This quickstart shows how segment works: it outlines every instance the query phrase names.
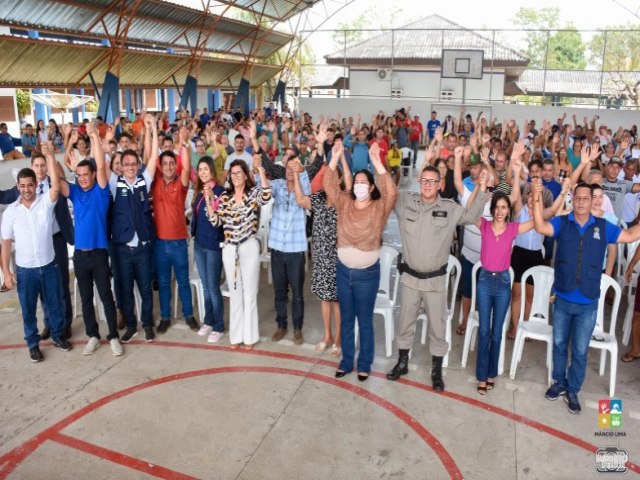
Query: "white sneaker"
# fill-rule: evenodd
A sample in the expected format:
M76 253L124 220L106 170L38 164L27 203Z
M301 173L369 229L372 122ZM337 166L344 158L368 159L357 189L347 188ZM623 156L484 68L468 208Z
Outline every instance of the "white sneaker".
M112 338L110 341L110 346L114 357L115 356L119 356L123 355L124 351L122 346L117 338Z
M209 343L218 343L221 339L224 333L220 332L214 331L209 334L207 341Z
M96 337L90 337L89 341L88 341L83 350L83 355L91 355L99 348L101 344L99 339Z
M212 327L205 324L203 324L197 333L200 336L206 336L210 334L212 330Z

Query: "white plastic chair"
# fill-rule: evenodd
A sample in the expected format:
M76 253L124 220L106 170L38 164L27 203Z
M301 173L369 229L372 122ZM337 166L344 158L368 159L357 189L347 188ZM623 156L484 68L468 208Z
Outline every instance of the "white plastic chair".
M477 285L477 272L481 267L481 263L479 260L474 266L471 273L472 277L472 291L471 306L465 334L463 349L461 366L466 368L469 350L475 350L476 331L479 327L479 316L476 307ZM498 375L502 375L504 367L505 345L505 338L508 325L508 317L510 314L510 309L507 310L503 324L502 338L498 366ZM511 288L513 285L514 273L512 268L509 269Z
M380 257L380 282L374 309L374 315L379 314L384 317L385 333L385 340L386 356L390 357L392 353L392 344L395 330L394 323L394 308L396 305L396 301L400 275L396 271L393 290L391 290L391 271L394 264L399 253L396 249L390 246L385 245L381 248ZM357 321L354 328L356 345L358 344L359 334L359 330Z
M589 345L590 348L600 349L601 353L599 373L600 376L604 375L606 363L606 352L609 351L611 356L610 383L609 396L614 398L616 380L618 349L617 340L615 336L615 330L620 302L621 296L621 288L615 280L604 273L601 279L601 292L598 304L596 323ZM604 331L604 322L605 294L610 287L614 292L614 297L610 315L610 321L608 333ZM602 341L594 340L597 338L603 338Z
M521 281L521 295L522 299L516 336L513 349L510 373L510 378L514 379L518 364L521 360L526 338L547 342L546 363L548 370L548 384L551 384L553 340L553 329L549 322L550 318L550 305L549 301L554 280L554 271L551 267L543 266L534 266L523 273ZM530 276L533 280L534 290L530 314L527 322L524 318L527 280Z
M444 357L443 362L443 367L448 367L448 362L449 354L451 350L451 326L455 308L456 296L461 275L461 265L458 259L454 256L450 255L448 261L446 274L447 278L445 286L445 293L447 300L447 310L445 338L449 346L447 353ZM418 322L422 321L421 344L425 345L428 326L428 318L426 313L420 313L417 318L416 329ZM449 288L451 284L454 288Z
M269 202L262 206L261 206L258 230L256 237L260 243L260 262L266 264L268 271L268 283L272 284L271 256L268 247L268 240L274 200L272 198Z
M194 247L195 239L191 239L189 242L188 251L189 273L189 282L192 290L195 290L195 296L197 299L198 313L200 322L204 322L205 311L204 302L204 292L202 283L196 265L194 254ZM174 291L174 297L173 301L174 307L174 318L177 318L178 314L178 299L179 289L176 280L176 285Z

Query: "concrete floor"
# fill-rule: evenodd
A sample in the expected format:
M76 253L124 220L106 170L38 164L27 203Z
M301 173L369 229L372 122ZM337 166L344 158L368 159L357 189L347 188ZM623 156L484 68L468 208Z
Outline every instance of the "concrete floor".
M592 352L581 397L583 414L571 416L562 400L552 403L543 398L546 388L545 345L527 342L515 381L507 377L513 342L506 341L506 373L498 379L496 388L483 398L475 392L475 354L471 352L467 368L460 368L462 338L454 334L444 393L434 393L429 385L430 353L416 338L409 375L394 383L383 378L396 359L384 357L383 317L376 316L376 357L372 379L360 384L353 373L337 381L333 376L337 360L312 348L323 337L319 303L306 286L304 346L293 346L291 333L277 345L269 339L275 328L272 286L267 283L266 270L262 270L259 302L261 341L253 352L230 351L227 335L219 345L211 346L179 321L152 345L139 340L125 346L125 356L113 357L107 344L88 357L80 352L86 340L81 317L73 320L73 350L65 353L42 341L44 363L31 364L24 344L20 310L14 291L0 296L0 479L131 479L154 478L258 479L384 479L465 478L580 479L600 476L596 469L596 449L613 445L629 452L628 475L640 474L640 376L638 364L619 363L616 396L623 404L621 429L599 429L597 401L608 399L609 376L598 376L599 353ZM0 162L0 188L7 188L12 182L9 172L16 162ZM385 233L385 243L399 247L393 216ZM597 436L602 432L620 432L626 436ZM619 325L626 307L623 303Z

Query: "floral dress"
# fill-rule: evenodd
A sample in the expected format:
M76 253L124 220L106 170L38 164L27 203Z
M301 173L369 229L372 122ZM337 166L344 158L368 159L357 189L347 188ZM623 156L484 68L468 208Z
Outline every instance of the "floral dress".
M337 302L336 267L338 259L337 252L337 213L333 206L327 204L325 191L321 191L310 195L311 206L313 213L312 240L312 257L313 261L312 270L311 291L322 301Z

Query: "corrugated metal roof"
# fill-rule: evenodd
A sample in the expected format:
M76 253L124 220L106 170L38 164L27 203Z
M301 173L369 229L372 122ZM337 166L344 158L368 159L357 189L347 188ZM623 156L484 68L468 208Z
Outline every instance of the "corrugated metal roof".
M517 85L529 95L554 95L596 97L601 95L601 86L604 94L611 90L617 79L622 79L628 83L634 83L640 81L640 72L611 72L556 70L525 70L518 80Z
M61 86L92 86L87 75L78 83L79 78L87 74L87 69L99 59L109 49L86 45L82 46L68 43L21 39L9 36L0 36L0 50L2 54L0 65L0 85L20 87ZM166 79L167 75L176 69L175 77L179 84L184 84L189 67L190 57L183 55L173 55L127 50L123 54L120 78L120 87L174 87L172 78ZM202 61L198 85L204 88L212 88L229 87L228 79L236 87L242 77L245 63L205 58ZM280 71L280 67L257 64L253 68L252 86L260 85ZM96 81L103 81L109 59L105 57L92 71Z
M81 3L72 3L68 1L38 0L3 0L3 6L0 12L0 24L70 34L78 36L106 38L104 27L99 20L103 13L111 6L113 0L85 0ZM128 34L128 41L175 48L189 48L195 45L204 12L158 0L144 0L140 5L132 22ZM268 57L291 40L292 36L271 30L266 30L247 23L209 14L204 25L213 31L206 47L208 51L217 53L226 52L238 55L245 55L249 52L256 28L258 28L257 45L253 55L262 58ZM103 20L110 34L115 34L119 18L117 8L105 14ZM189 39L189 44L182 34L184 32ZM135 0L127 0L132 5Z
M345 62L345 57L347 64L370 62L381 64L390 64L393 57L393 64L400 64L404 61L415 63L419 61L429 62L440 61L443 48L456 49L475 49L484 50L484 58L485 64L491 61L512 64L527 65L530 59L515 50L493 42L479 33L465 28L438 15L431 15L394 30L390 31L384 31L380 34L349 46L345 49L326 56L327 64L337 64Z
M226 5L230 5L245 10L250 11L258 15L262 14L270 19L281 21L287 20L298 13L306 9L311 7L320 0L217 0L217 2ZM201 5L200 0L168 0L168 2L186 6L198 8Z

